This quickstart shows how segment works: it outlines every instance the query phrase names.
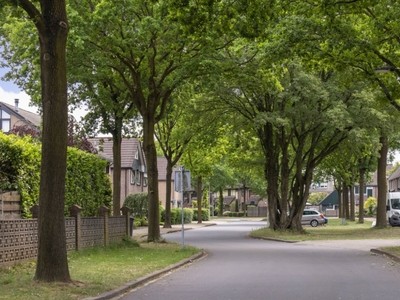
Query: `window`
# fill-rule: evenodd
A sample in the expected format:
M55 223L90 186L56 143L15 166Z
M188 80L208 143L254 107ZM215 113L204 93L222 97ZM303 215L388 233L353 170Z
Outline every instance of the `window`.
M141 183L141 174L139 170L131 170L131 175L130 182L132 185L135 184L140 185Z
M9 114L3 110L0 110L0 121L1 119L0 125L0 129L4 131L2 132L8 132L10 131L11 123L11 118L10 114Z
M144 173L143 180L143 186L147 186L148 182L147 173Z
M359 195L360 188L358 187L360 186L355 186L354 189L355 187L354 192L355 190L355 195ZM364 186L364 195L368 194L367 193L367 188L368 187Z

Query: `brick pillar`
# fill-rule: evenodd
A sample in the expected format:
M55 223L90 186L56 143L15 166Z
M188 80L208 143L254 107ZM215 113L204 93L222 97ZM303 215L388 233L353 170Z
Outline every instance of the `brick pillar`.
M131 229L130 222L130 215L132 211L132 209L126 206L125 206L121 208L122 213L125 217L126 223L126 235L128 236L132 236L132 230L134 226L132 223L132 227Z
M35 204L37 205L32 206L30 209L30 210L32 214L32 218L39 218L39 205Z
M77 205L71 205L73 206L69 207L70 217L76 218L75 219L75 250L77 251L81 249L82 247L82 232L81 219L81 215L82 207L81 207Z
M104 246L108 246L109 244L109 226L108 222L109 214L110 209L105 206L102 206L98 208L98 212L99 216L104 218Z

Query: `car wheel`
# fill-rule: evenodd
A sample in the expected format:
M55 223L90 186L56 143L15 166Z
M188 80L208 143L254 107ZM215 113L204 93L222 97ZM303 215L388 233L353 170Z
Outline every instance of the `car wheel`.
M313 227L317 227L318 225L318 221L316 220L312 220L310 223L311 226Z

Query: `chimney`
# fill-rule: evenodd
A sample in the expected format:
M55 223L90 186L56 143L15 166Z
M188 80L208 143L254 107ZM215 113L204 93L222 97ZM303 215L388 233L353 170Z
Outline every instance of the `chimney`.
M15 111L18 112L18 109L19 99L15 99Z

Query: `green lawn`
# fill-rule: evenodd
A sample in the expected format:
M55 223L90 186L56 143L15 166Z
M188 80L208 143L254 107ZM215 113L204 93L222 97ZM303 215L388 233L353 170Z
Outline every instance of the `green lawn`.
M275 231L265 228L251 232L251 236L255 237L279 239L295 241L320 240L346 240L353 239L351 240L360 239L400 239L400 227L389 227L382 229L372 227L372 222L367 220L364 224L360 224L357 222L346 221L343 225L341 219L335 218L331 218L328 222L327 226L309 227L311 226L303 226L304 231L303 233L299 233L287 230L288 231Z
M59 300L82 299L116 288L134 280L187 258L201 251L193 247L187 246L182 250L181 245L172 243L143 243L138 246L131 242L124 245L103 248L89 249L77 252L68 253L70 275L74 282L70 284L55 283L51 284L40 283L33 281L35 262L19 264L11 268L0 268L0 299L24 300L29 299L55 299Z

